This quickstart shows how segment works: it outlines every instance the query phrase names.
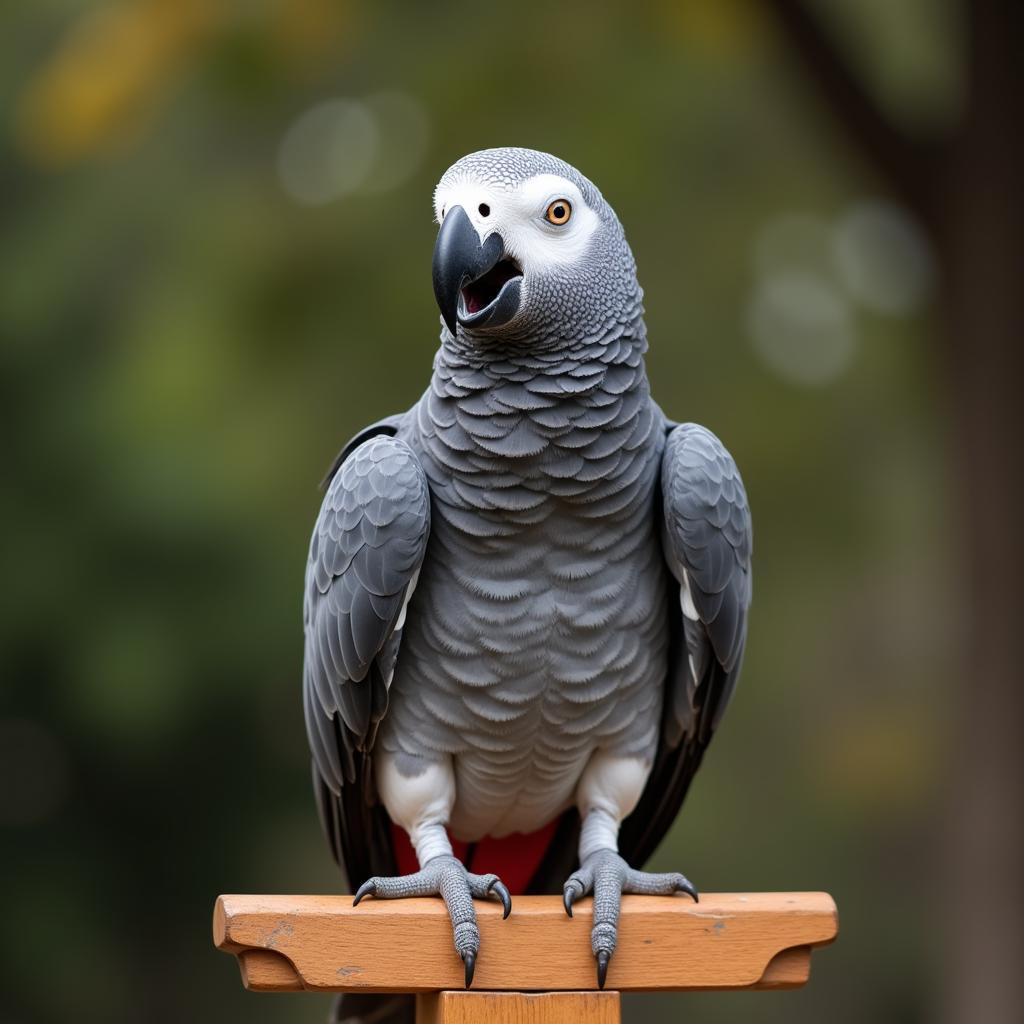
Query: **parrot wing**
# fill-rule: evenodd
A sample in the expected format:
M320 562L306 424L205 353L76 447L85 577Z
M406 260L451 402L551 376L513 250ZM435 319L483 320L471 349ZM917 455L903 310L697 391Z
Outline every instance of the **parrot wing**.
M306 729L313 757L313 780L324 829L336 858L354 880L372 873L369 867L394 860L387 820L374 798L369 754L388 704L388 690L396 662L406 608L422 564L430 528L430 496L423 468L413 450L395 435L395 419L375 425L352 440L336 461L311 539L305 582L303 695Z
M661 736L652 771L638 805L622 825L619 848L630 863L639 866L648 859L673 822L734 689L740 671L747 630L747 615L751 597L751 518L744 486L732 456L712 433L697 424L670 425L661 470L662 544L667 566L679 585L670 615L672 632Z

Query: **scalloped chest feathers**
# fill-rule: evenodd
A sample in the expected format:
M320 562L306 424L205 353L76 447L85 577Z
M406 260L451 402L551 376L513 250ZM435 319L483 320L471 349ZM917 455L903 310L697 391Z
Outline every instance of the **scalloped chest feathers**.
M599 348L599 358L572 358L542 368L512 363L477 368L436 365L433 383L400 433L422 457L432 496L432 523L427 555L410 605L381 741L391 750L426 759L453 755L458 795L450 827L460 839L537 829L572 803L575 786L591 753L598 747L648 759L655 750L667 653L666 630L667 584L654 507L664 434L663 416L650 399L639 340Z

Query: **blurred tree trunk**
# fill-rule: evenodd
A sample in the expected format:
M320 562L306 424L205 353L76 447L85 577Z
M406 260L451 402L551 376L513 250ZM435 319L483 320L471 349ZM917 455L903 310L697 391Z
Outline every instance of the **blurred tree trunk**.
M1024 631L1024 461L1020 447L1024 440L1024 165L1019 99L1024 93L1024 5L1017 0L974 0L965 5L967 93L963 119L947 136L936 140L913 139L898 130L881 112L810 12L800 0L771 0L777 22L850 141L929 232L940 266L941 365L952 422L959 496L957 550L950 551L948 580L959 596L964 623L959 692L948 754L951 792L941 868L947 899L939 909L945 946L942 1019L951 1024L1013 1021L1024 1004L1024 929L1019 918L1024 902L1024 673L1021 654Z

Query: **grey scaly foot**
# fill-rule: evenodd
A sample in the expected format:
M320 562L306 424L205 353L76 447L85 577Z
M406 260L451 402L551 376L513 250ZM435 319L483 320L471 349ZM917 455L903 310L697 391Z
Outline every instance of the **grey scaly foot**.
M699 898L697 891L681 873L650 873L630 868L623 858L612 850L602 849L589 855L579 869L568 878L563 887L563 901L567 913L571 918L574 901L593 892L594 897L593 922L591 937L592 950L597 962L597 977L599 988L604 989L608 965L617 942L617 925L622 894L670 895L681 891L690 895L696 903Z
M352 905L357 905L367 895L388 899L439 895L444 899L453 927L455 948L465 964L465 988L471 987L480 943L480 935L472 902L473 898L497 897L503 905L503 918L507 918L511 910L511 899L508 889L494 873L481 875L468 872L458 859L450 855L440 855L430 860L416 873L395 877L374 876L366 880L356 892Z

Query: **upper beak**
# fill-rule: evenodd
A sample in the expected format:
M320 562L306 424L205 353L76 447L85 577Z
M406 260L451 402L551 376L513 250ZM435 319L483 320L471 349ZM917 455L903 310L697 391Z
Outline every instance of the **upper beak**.
M454 337L460 317L460 300L464 286L482 277L502 260L504 253L504 240L498 232L491 232L482 243L469 217L462 206L455 205L448 210L440 227L433 254L432 271L434 293L442 316L450 332ZM483 325L494 320L497 309L481 310L474 315L462 316L463 322ZM518 307L518 288L514 303Z

